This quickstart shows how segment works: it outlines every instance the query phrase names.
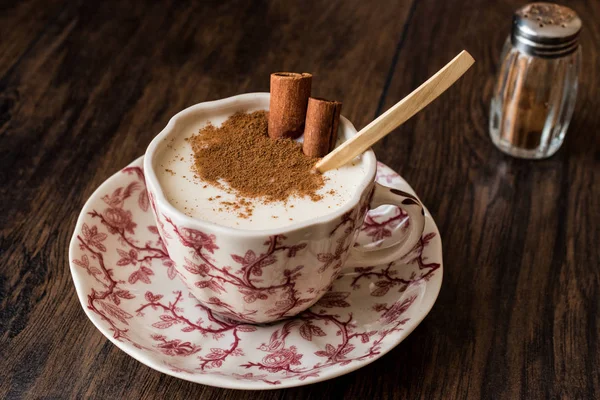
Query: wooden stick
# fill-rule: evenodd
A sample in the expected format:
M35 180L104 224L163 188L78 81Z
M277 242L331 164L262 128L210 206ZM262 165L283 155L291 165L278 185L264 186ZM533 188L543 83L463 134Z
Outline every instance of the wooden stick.
M314 168L321 173L331 169L340 167L364 152L375 143L414 115L429 104L446 90L455 82L470 68L474 61L470 54L463 50L460 54L419 87L365 127L353 137L345 142L317 163Z

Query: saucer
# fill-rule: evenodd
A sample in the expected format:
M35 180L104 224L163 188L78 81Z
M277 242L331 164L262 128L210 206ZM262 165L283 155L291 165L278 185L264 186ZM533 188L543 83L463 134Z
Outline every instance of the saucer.
M87 201L78 219L69 250L70 268L79 299L88 317L100 331L118 347L142 363L163 373L194 382L217 387L255 390L294 387L326 380L351 372L372 362L392 349L414 330L432 308L441 287L443 269L441 241L435 223L427 211L425 230L419 245L403 258L389 264L343 270L329 291L310 309L286 320L264 325L250 325L226 319L205 308L194 299L180 280L161 240L150 209L144 181L142 156L103 183ZM406 229L407 218L397 207L383 206L370 212L356 242L378 248L397 229ZM412 189L396 172L378 162L377 182L414 194Z

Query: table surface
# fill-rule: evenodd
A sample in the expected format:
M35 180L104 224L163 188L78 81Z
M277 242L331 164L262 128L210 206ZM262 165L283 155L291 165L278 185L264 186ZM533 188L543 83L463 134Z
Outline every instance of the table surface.
M563 148L551 159L536 162L513 159L495 150L487 134L488 109L501 47L509 29L512 13L523 1L454 0L253 2L152 2L28 0L0 2L0 398L100 398L302 399L341 396L360 399L452 398L598 398L600 394L600 252L600 148L599 121L600 1L576 0L567 2L583 17L583 68L576 111ZM462 49L469 50L478 63L447 93L374 147L378 158L400 172L412 184L437 221L444 243L445 278L437 303L422 324L394 350L369 366L330 381L298 388L260 392L225 390L191 383L158 373L129 357L108 341L85 316L71 281L67 249L80 208L99 184L138 156L174 113L192 104L246 92L267 91L272 71L311 71L314 75L314 95L344 101L343 112L359 129L418 86Z

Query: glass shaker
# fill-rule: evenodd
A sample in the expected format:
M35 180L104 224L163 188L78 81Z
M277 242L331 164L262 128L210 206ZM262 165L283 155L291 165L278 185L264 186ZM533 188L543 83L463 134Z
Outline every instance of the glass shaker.
M553 155L562 145L575 105L581 59L581 50L578 43L581 21L575 12L569 8L551 3L531 3L517 10L513 17L512 31L504 46L499 72L491 103L490 122L490 136L495 145L505 153L519 158L540 159Z

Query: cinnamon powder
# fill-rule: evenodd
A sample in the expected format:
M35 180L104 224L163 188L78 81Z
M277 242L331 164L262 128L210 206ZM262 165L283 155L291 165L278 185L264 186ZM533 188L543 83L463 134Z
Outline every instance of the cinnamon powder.
M303 155L301 144L289 139L271 139L268 135L268 114L265 110L250 113L236 113L228 119L218 128L210 124L200 130L198 134L187 139L191 145L194 155L194 171L201 179L225 190L247 198L260 198L266 202L287 200L290 196L309 197L316 202L323 197L316 193L324 184L324 178L321 174L313 173L312 169L317 159ZM244 208L247 214L252 214L248 202L244 201L238 205L223 204L235 209Z

